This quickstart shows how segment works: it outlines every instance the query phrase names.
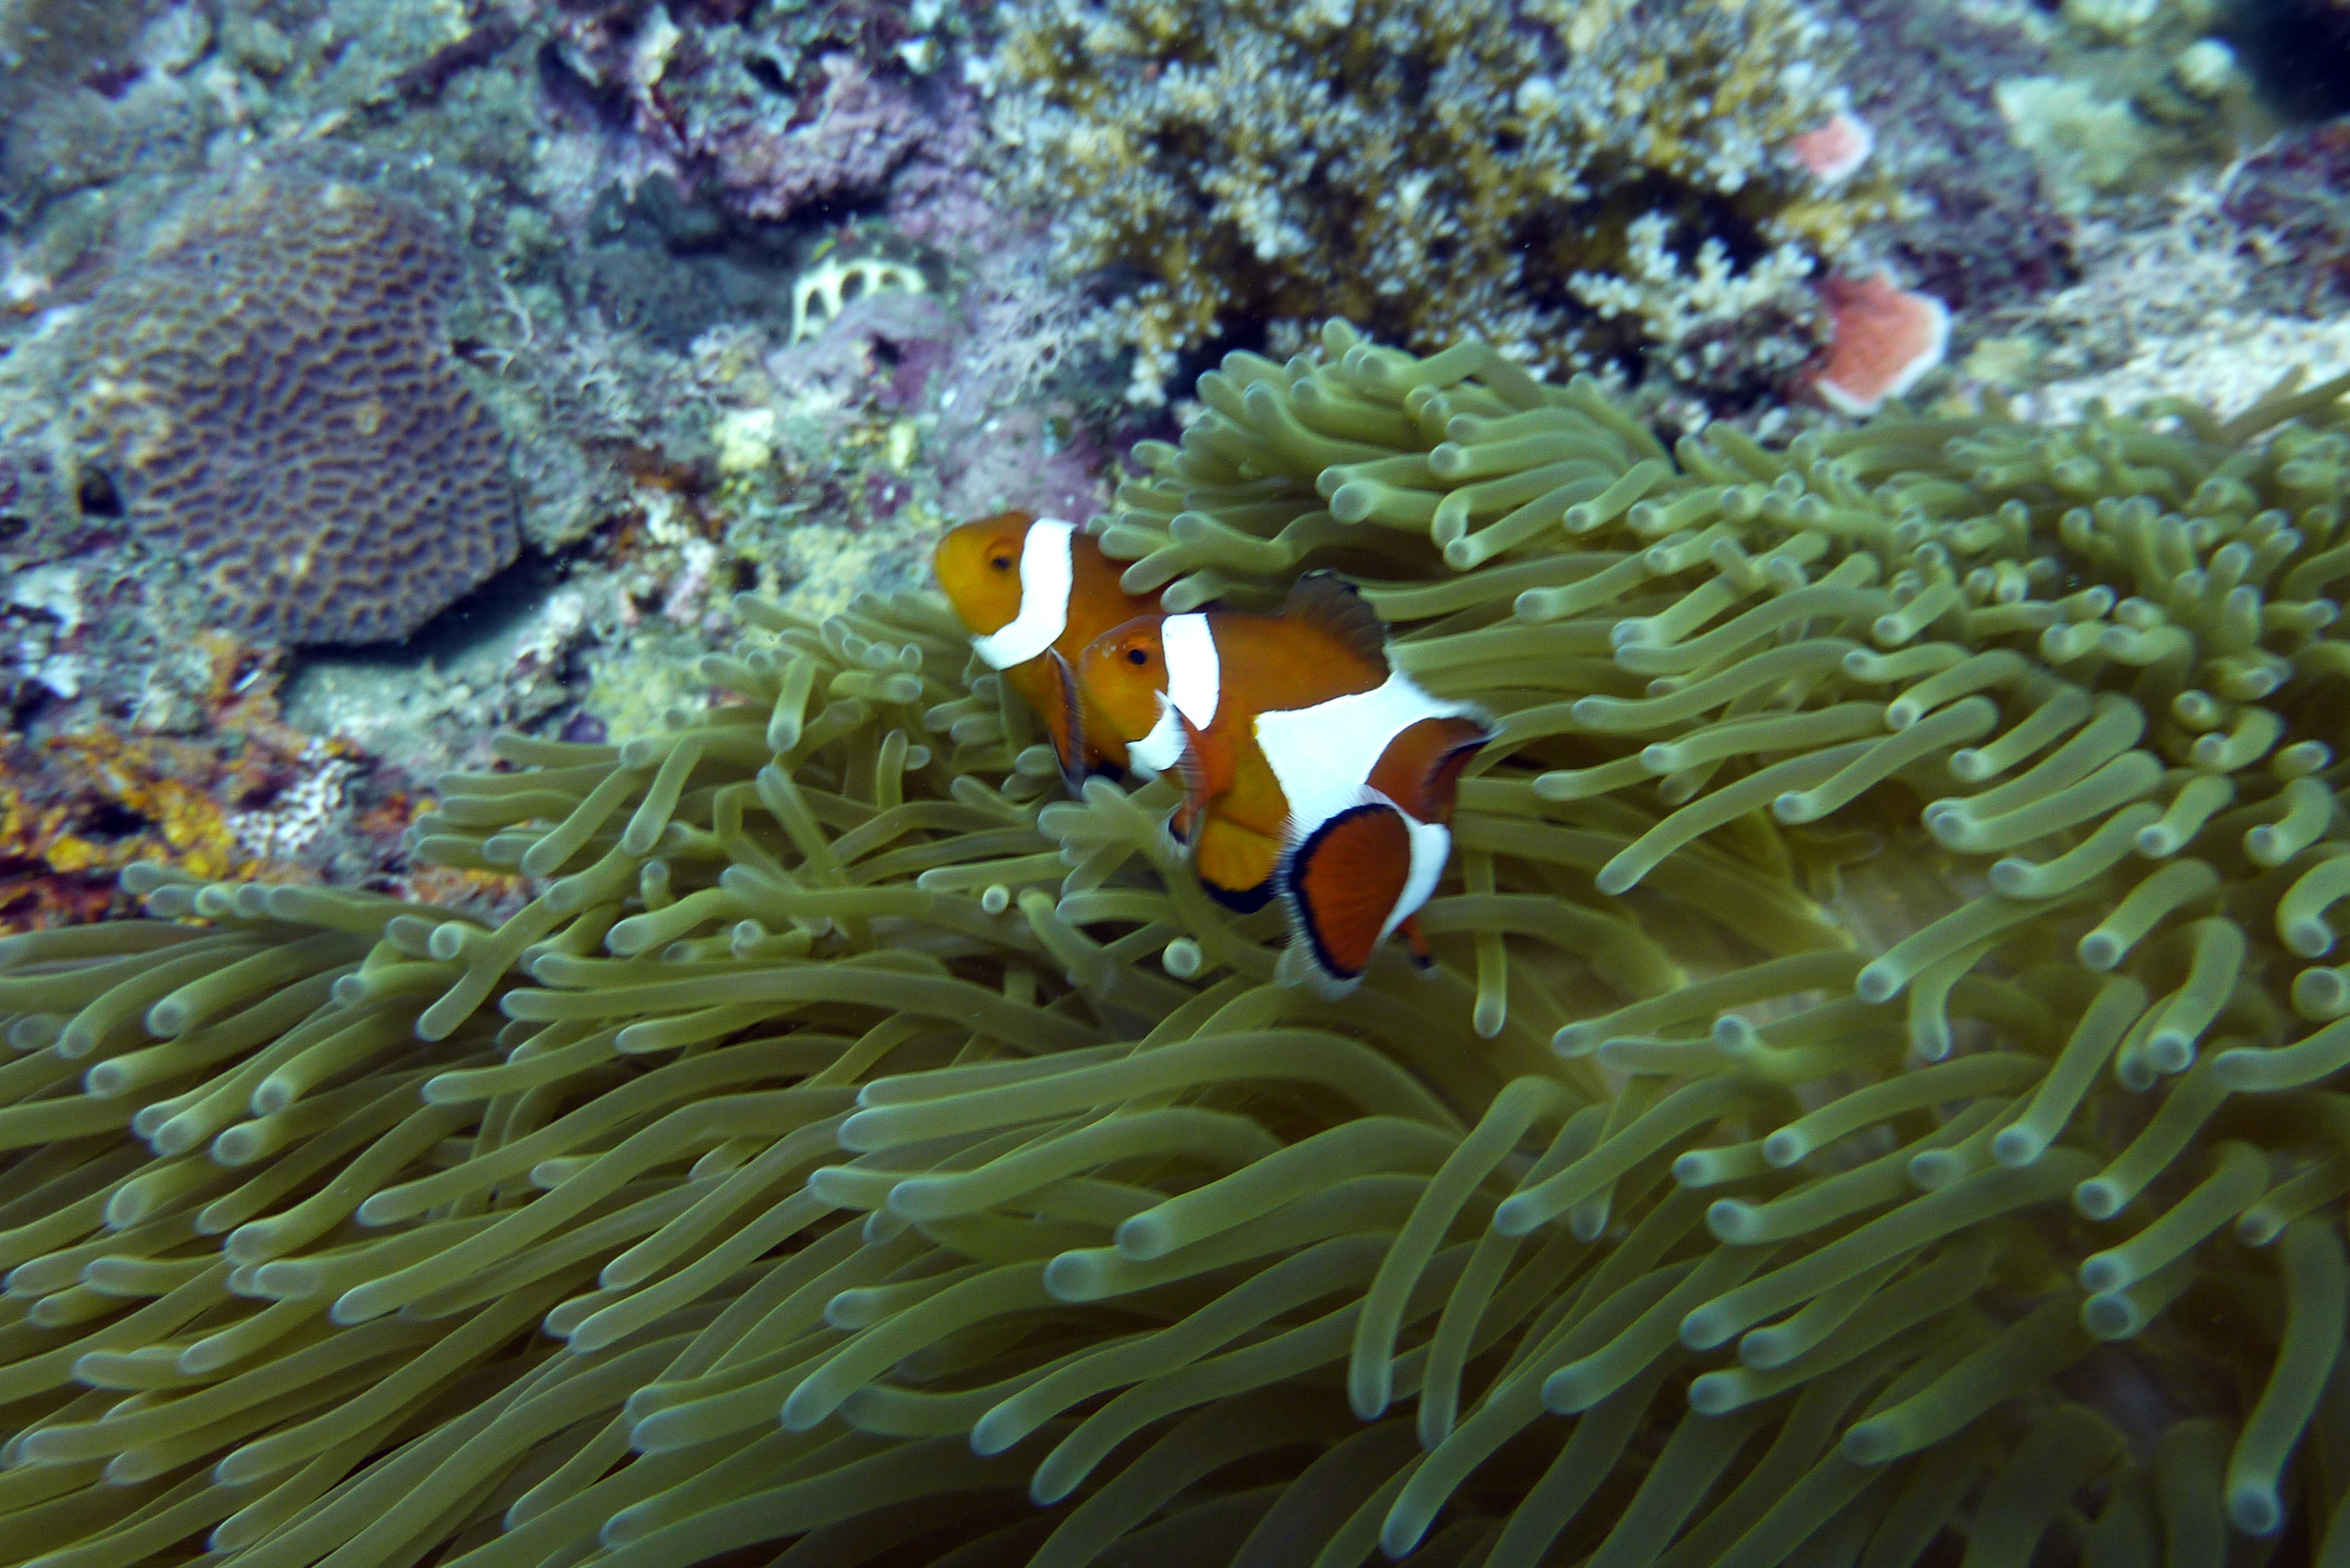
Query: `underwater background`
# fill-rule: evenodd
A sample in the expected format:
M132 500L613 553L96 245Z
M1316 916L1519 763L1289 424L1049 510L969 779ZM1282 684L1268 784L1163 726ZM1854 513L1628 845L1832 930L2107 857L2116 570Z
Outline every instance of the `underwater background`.
M0 0L0 1563L133 1564L1439 1565L2350 1565L2350 6L2342 0ZM982 661L931 578L944 528L1006 509L1073 519L1167 608L1271 609L1305 570L1343 571L1388 628L1391 666L1497 722L1461 784L1423 974L1390 949L1344 999L1296 983L1283 913L1219 907L1161 830L1174 783L1065 786L1038 721Z

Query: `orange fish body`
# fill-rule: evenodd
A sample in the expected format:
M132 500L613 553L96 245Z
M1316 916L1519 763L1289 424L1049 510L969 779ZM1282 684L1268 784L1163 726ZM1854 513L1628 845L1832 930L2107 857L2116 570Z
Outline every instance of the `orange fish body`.
M1492 733L1471 708L1434 699L1388 660L1383 627L1350 587L1336 577L1317 573L1302 579L1277 617L1218 612L1144 618L1121 626L1087 649L1078 663L1079 687L1101 719L1139 751L1157 755L1178 730L1187 793L1171 826L1192 845L1195 873L1219 900L1245 910L1283 896L1326 990L1342 991L1358 979L1378 944L1397 929L1422 952L1413 914L1430 894L1450 850L1449 826L1461 770Z
M1129 761L1125 742L1096 714L1088 714L1072 671L1083 649L1112 627L1158 609L1158 597L1128 595L1118 585L1118 566L1106 558L1096 540L1068 523L1014 511L956 526L944 535L934 556L937 575L959 617L972 632L974 649L1036 712L1046 729L1066 780L1074 792L1090 774L1125 769Z

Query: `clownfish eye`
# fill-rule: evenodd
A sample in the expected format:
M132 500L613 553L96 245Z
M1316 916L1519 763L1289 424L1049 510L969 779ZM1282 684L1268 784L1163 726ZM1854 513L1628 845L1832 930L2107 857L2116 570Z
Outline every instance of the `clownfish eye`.
M1009 572L1014 565L1014 559L1007 554L998 554L992 557L989 564L992 569L1000 572Z
M1149 661L1149 655L1146 649L1139 646L1128 648L1126 657L1130 665L1139 667L1146 666Z

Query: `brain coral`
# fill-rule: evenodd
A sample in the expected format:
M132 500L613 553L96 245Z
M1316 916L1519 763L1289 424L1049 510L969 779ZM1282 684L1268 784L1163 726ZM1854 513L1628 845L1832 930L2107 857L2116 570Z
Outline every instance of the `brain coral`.
M517 512L501 427L461 379L441 329L441 306L463 276L456 255L421 212L356 185L277 171L250 174L196 204L93 303L82 327L78 419L111 452L131 517L187 572L218 620L255 638L296 644L400 639L512 560L518 547Z
M1756 306L1783 303L1820 247L1834 249L1873 199L1826 200L1780 156L1786 141L1843 106L1833 77L1843 49L1805 1L1521 0L1349 0L1299 5L1171 0L1022 0L990 67L995 130L1020 156L1005 175L1016 193L1050 211L1064 270L1135 272L1148 280L1118 316L1138 349L1136 394L1151 399L1185 349L1270 321L1278 331L1336 311L1416 348L1476 332L1519 360L1556 370L1725 331Z
M2350 575L2350 414L2338 382L2220 421L2184 405L2042 428L1986 410L1760 448L1727 431L1663 447L1583 382L1548 387L1477 343L1417 360L1337 327L1288 364L1235 355L1200 386L1211 413L1126 486L1105 543L1180 598L1270 599L1308 558L1357 569L1419 680L1503 719L1460 796L1457 872L1422 914L1442 961L1427 979L1392 962L1339 1003L1278 982L1279 911L1230 917L1171 858L1154 816L1171 785L1054 800L1052 757L934 597L869 598L818 626L746 600L743 644L702 668L740 700L623 749L505 739L514 770L451 778L413 846L429 861L550 878L503 925L356 892L140 878L153 918L1 942L0 1179L1 1558L69 1568L199 1560L227 1564L1044 1564L1434 1565L2220 1564L2233 1534L2295 1563L2350 1551L2344 1194L2350 1189L2350 972L2338 964L2350 658L2328 590Z

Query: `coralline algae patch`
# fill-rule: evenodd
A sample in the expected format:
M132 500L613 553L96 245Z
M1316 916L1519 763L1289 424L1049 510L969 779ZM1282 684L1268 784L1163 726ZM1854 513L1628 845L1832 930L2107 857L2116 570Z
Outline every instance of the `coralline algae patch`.
M1821 291L1831 325L1831 341L1814 367L1806 373L1809 388L1820 400L1839 412L1856 416L1876 412L1887 400L1904 396L1943 362L1950 337L1950 313L1939 298L1898 288L1888 273L1881 271L1861 279L1831 278L1823 282Z

